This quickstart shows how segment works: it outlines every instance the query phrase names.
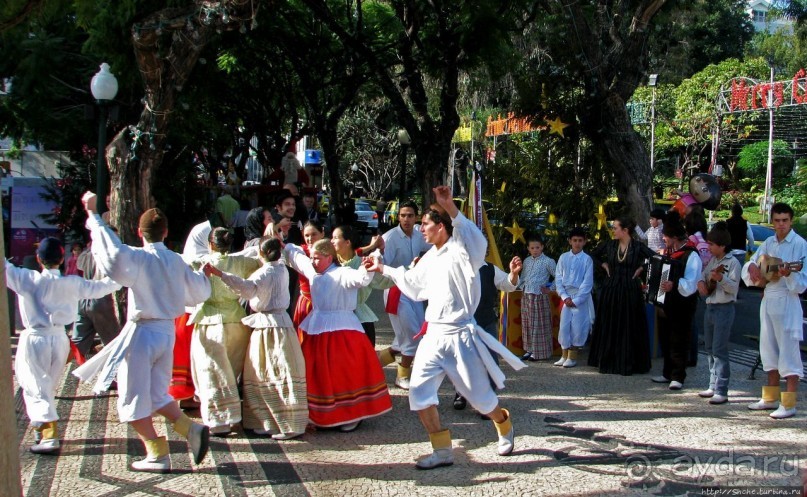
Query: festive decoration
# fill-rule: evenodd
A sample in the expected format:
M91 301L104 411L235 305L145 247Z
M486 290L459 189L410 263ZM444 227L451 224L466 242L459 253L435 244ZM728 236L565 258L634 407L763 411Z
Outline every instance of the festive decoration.
M547 221L548 225L546 231L545 230L546 235L552 236L556 236L558 234L557 229L557 218L554 213L550 213Z
M740 77L731 80L729 88L721 90L718 103L723 112L729 113L765 109L772 107L778 108L799 105L807 103L807 73L804 69L800 69L791 80L777 81L773 82L767 81L757 81L750 78Z
M501 192L504 193L506 189L506 181L503 181L501 186L500 189Z
M570 125L562 122L559 117L553 120L545 119L545 122L549 125L550 129L550 134L557 134L562 137L564 137L564 133L563 130Z
M598 213L594 215L597 219L597 231L604 229L606 226L606 214L604 211L604 207L601 203L598 208Z
M512 242L514 245L518 240L526 244L526 239L525 241L524 235L525 229L520 227L514 219L512 227L505 227L505 230L511 234L513 239Z
M496 120L491 116L488 117L487 129L485 133L486 137L494 137L502 135L540 131L547 128L544 126L537 126L533 124L531 119L526 117L516 117L511 111L507 117L503 119L500 114Z

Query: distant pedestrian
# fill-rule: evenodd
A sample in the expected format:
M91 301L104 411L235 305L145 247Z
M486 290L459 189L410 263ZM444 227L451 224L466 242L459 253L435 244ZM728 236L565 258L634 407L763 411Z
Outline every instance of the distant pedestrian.
M754 250L755 240L751 226L743 216L743 209L739 203L735 202L731 209L732 214L726 222L731 238L731 253L737 260L742 267L745 263L746 255Z
M649 248L657 253L662 253L666 247L664 241L662 232L663 230L663 220L666 213L661 209L656 208L651 211L649 218L650 227L646 230L645 235L647 242Z

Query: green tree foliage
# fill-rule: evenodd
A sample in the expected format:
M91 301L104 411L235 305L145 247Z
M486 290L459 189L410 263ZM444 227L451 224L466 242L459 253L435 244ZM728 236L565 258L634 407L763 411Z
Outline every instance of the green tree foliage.
M649 68L651 72L659 74L662 82L676 84L708 66L730 58L741 58L747 44L753 36L753 26L747 12L747 0L689 0L678 2L668 2L651 27Z
M754 180L764 186L768 161L768 153L769 141L753 143L745 146L739 151L739 159L737 165L744 175ZM773 153L772 170L774 180L786 178L792 175L793 171L793 153L790 145L781 140L773 140Z
M91 76L97 68L96 62L82 54L82 46L88 37L77 25L69 2L46 2L27 11L22 2L11 2L3 8L3 14L14 19L4 18L9 27L0 32L0 79L8 82L7 94L0 99L0 135L12 137L23 143L38 143L49 149L78 150L86 141L86 136L94 136L95 124L84 119L84 104L90 103L89 82ZM19 19L14 16L24 11L28 13Z

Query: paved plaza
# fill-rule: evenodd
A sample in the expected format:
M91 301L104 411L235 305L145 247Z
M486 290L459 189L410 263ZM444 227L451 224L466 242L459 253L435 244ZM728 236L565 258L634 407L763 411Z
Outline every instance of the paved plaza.
M145 453L133 430L117 421L114 396L94 397L89 386L66 373L58 391L58 407L63 445L58 456L36 456L27 450L33 439L17 388L16 402L23 489L25 496L340 496L412 496L665 495L700 495L703 487L799 485L807 456L807 435L804 418L807 406L803 392L798 395L801 411L795 418L777 421L745 407L759 395L763 375L747 380L756 353L751 350L734 350L729 405L712 406L695 393L707 386L706 358L702 354L680 393L650 382L651 375L660 373L661 360L654 360L653 374L626 377L600 374L585 365L566 370L544 362L533 362L521 372L508 371L507 388L501 392L501 403L510 410L516 431L516 448L512 456L502 458L495 453L495 428L471 409L456 412L452 407L453 390L446 381L442 390L440 413L454 440L455 464L451 467L419 472L412 463L431 448L415 414L409 411L405 392L392 385L393 412L365 422L355 433L321 430L290 441L277 441L241 431L226 438L211 438L211 452L200 466L192 466L185 442L159 422L158 429L168 433L172 452L173 474L157 475L129 472L127 466ZM392 341L392 329L383 325L379 331L379 347ZM396 372L391 366L385 370L391 386Z

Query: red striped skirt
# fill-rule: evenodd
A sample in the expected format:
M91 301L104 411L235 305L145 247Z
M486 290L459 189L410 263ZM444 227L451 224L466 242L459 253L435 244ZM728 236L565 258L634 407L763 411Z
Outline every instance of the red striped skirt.
M302 351L305 359L309 418L314 425L322 427L331 427L350 423L380 415L391 410L392 406L384 374L374 350L363 333L355 330L340 330L315 335L303 334Z
M184 313L183 315L175 319L175 328L176 338L173 353L173 363L172 376L169 385L168 393L177 400L192 398L195 393L195 387L191 375L190 365L191 363L190 354L191 340L194 328L194 324L188 324L189 313Z

